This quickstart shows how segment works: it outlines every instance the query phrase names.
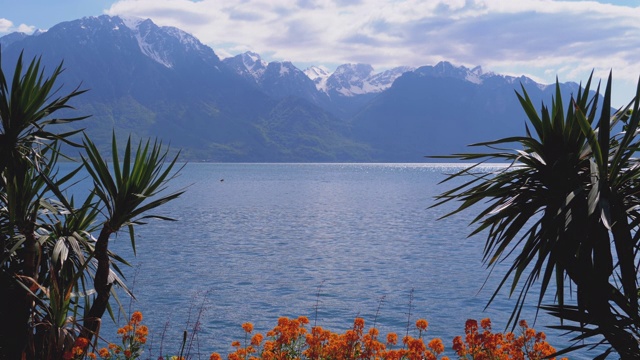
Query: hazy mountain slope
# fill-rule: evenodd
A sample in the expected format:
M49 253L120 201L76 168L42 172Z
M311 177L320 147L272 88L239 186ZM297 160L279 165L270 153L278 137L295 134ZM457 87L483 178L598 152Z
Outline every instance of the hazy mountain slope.
M524 134L525 115L519 104L514 90L520 88L520 83L524 84L533 101L538 104L544 99L549 102L555 87L543 87L526 78L512 78L489 74L476 81L469 81L469 70L464 68L456 68L447 63L442 63L443 71L434 73L434 67L425 67L406 73L396 80L391 88L378 96L361 112L353 119L353 134L357 140L371 144L375 149L374 157L379 158L383 161L419 161L422 155L443 155L470 150L465 146L473 143L492 140L504 137ZM568 96L577 89L576 84L567 84L562 86L564 94Z

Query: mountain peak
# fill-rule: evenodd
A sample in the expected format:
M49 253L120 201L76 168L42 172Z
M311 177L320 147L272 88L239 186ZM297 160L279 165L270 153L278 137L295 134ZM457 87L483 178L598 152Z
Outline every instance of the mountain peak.
M320 66L313 66L309 67L303 71L311 80L314 80L318 78L326 77L330 76L330 72L329 71L326 67Z
M433 66L424 66L417 69L415 73L421 76L429 76L443 78L447 77L454 78L470 82L476 84L480 84L488 77L493 76L493 73L489 73L485 74L480 66L477 66L471 69L464 66L456 66L447 61L442 61Z
M121 19L125 26L134 31L137 31L139 26L145 19L139 17L132 16L128 16L120 15L121 16L116 16Z
M246 68L256 79L260 77L268 65L268 63L263 60L260 55L254 52L248 51L240 55L242 62Z
M405 72L414 70L409 67L398 67L379 73L374 73L373 67L368 64L345 64L338 67L335 72L328 77L323 91L328 92L335 92L342 96L352 96L373 93L378 93L385 90L391 86L395 80Z
M241 76L255 83L259 83L267 67L268 63L263 60L260 55L254 52L249 51L229 58L224 59L223 62Z
M136 40L141 51L150 58L168 68L174 67L175 63L175 56L179 47L189 52L198 54L203 57L211 58L209 57L217 58L211 49L202 44L200 41L193 36L177 28L166 26L161 27L155 24L151 19L147 19L131 16L112 16L103 15L98 18L104 21L114 23L113 31L122 30L119 25L122 25L130 31L131 31Z
M368 77L374 70L372 66L368 64L363 64L357 63L359 64L344 64L339 66L336 70L333 75L337 75L346 74L355 75L364 78Z
M326 93L328 89L327 88L327 81L331 74L327 68L320 66L311 66L303 71L315 84L315 85L318 90Z
M14 32L1 37L0 38L0 48L4 50L6 48L13 43L21 40L29 36L26 33L22 32Z

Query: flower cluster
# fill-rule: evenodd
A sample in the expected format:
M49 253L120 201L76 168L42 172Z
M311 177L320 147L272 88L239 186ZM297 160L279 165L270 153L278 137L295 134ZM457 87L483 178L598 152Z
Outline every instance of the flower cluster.
M317 326L309 327L309 319L303 316L293 319L282 316L275 327L264 334L254 332L253 323L246 322L241 326L244 331L244 341L233 341L231 345L234 349L228 356L228 360L407 360L450 360L445 354L445 347L441 339L435 338L428 341L423 338L430 324L424 319L418 319L415 324L417 337L406 335L400 341L397 333L391 332L380 338L379 330L374 327L365 330L365 321L361 318L356 318L351 328L342 333L336 333ZM557 351L546 342L546 335L529 327L525 320L520 321L518 335L511 332L501 333L492 331L491 321L487 318L479 322L470 318L465 325L465 337L459 336L453 339L453 350L460 360L539 360L548 358ZM147 326L141 325L142 317L141 312L135 312L128 324L117 330L122 340L122 346L112 343L98 352L98 356L104 360L127 360L140 358L148 333ZM96 353L87 352L88 340L79 337L72 350L64 355L64 359L97 359ZM158 360L186 360L182 357L159 356ZM219 353L212 353L209 360L223 360Z
M478 326L478 322L472 319L468 320L465 325L465 340L460 336L455 337L453 341L453 349L461 359L470 360L522 360L527 359L532 360L543 359L557 352L554 348L546 342L546 335L542 332L536 332L534 329L530 328L525 320L521 320L519 323L520 332L519 336L511 332L504 333L492 333L491 320L487 318L480 321L481 332Z
M80 359L84 359L85 355L90 359L97 359L95 353L86 351L89 345L89 342L87 338L82 337L78 337L75 341L71 350L64 352L63 356L63 360Z
M142 315L140 312L134 312L131 317L130 321L125 325L118 329L117 333L121 338L121 345L113 343L108 344L108 347L102 348L99 350L98 355L105 360L130 360L139 358L142 353L143 347L147 340L148 332L147 326L141 325Z
M405 336L402 341L402 348L395 348L398 342L398 336L395 332L387 334L385 343L379 339L379 331L374 327L365 332L365 321L361 318L356 318L352 328L341 334L332 332L316 325L307 330L309 320L305 317L300 317L296 319L281 317L275 327L265 334L269 339L263 343L264 338L262 334L258 333L252 335L253 327L249 322L242 325L245 332L245 342L244 347L239 341L235 341L231 344L236 350L227 356L229 360L262 360L317 359L354 360L358 359L419 360L449 360L446 356L440 357L444 350L444 345L440 339L434 339L425 344L421 335L427 329L428 323L422 318L415 323L420 335L416 338ZM220 360L221 356L214 352L209 360Z

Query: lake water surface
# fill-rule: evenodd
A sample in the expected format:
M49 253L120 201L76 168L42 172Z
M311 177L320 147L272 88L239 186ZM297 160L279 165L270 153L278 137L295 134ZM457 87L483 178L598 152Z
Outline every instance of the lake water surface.
M467 225L475 214L469 211L443 220L436 220L453 207L430 208L436 195L453 184L438 185L445 175L459 169L459 165L433 164L188 164L171 185L173 189L190 186L182 197L161 209L159 213L177 218L178 222L155 221L137 228L137 257L131 253L128 235L122 234L111 247L135 265L126 272L137 298L131 309L144 311L145 320L155 337L151 342L157 353L160 333L167 322L164 351L176 348L191 312L191 322L204 301L205 307L198 336L200 350L203 354L216 351L226 354L231 350L230 341L245 339L240 325L244 322L254 322L256 331L263 332L273 327L280 316L306 316L319 325L334 331L343 331L351 326L354 317L361 316L370 326L375 321L382 334L392 331L405 334L408 320L413 324L417 318L426 318L430 323L427 338L440 337L450 349L452 337L463 334L466 319L490 317L496 330L503 330L514 304L505 294L499 295L489 309L484 308L503 272L498 268L483 289L483 285L489 273L482 264L483 237L466 238L471 229ZM546 325L557 325L556 320L540 313L535 328L549 333L552 345L563 346L568 339L546 329ZM535 311L531 305L523 317L533 324ZM111 337L108 323L102 335ZM538 294L531 294L532 306Z

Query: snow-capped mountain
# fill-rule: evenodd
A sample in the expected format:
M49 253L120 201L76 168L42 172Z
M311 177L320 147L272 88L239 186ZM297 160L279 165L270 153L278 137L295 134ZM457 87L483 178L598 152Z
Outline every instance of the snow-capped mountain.
M318 90L327 93L327 81L331 74L329 70L325 67L317 66L312 66L302 71L312 80L313 80Z
M102 15L97 17L93 16L58 24L47 31L49 37L63 37L73 39L78 45L87 50L99 50L103 51L114 46L133 55L141 55L167 68L172 68L176 66L193 66L194 62L200 62L219 63L219 59L211 48L201 43L198 39L187 33L174 27L158 26L150 20L131 17L123 17Z
M201 43L198 39L187 33L177 28L165 26L160 27L155 24L149 19L144 19L132 17L107 17L104 19L114 21L113 30L120 30L121 23L131 30L132 34L135 38L142 53L157 62L168 68L173 67L178 58L183 56L184 52L200 56L208 60L217 59L217 57L210 48Z
M372 92L368 82L366 81L372 74L374 69L371 65L365 64L344 64L336 68L336 69L327 80L328 93L336 92L344 96L349 96L365 94L365 93Z
M236 72L240 76L257 85L264 92L278 99L290 96L297 96L318 105L321 100L322 95L318 92L314 83L305 73L288 61L280 62L266 62L257 54L253 52L246 52L235 56L224 59L223 63Z
M413 71L414 67L402 66L394 68L375 74L371 75L366 81L369 85L369 89L374 89L373 92L381 92L387 89L392 86L393 82L399 77L405 73Z
M338 67L333 73L329 73L326 69L318 67L311 67L304 71L310 79L314 80L317 89L330 95L349 96L353 96L381 92L389 88L397 78L405 72L414 70L410 67L398 67L378 73L374 73L373 66L366 64L345 64Z
M259 85L267 68L268 63L261 59L259 54L252 52L246 52L229 58L223 59L223 63L224 63L242 77Z
M158 137L183 150L188 159L224 161L421 161L424 154L442 154L464 151L466 144L517 134L523 127L524 114L513 92L524 86L534 102L549 101L555 90L525 77L515 77L483 72L480 67L469 68L445 62L417 68L402 67L376 72L370 64L342 64L332 73L320 66L301 70L288 61L264 61L259 54L248 52L221 61L212 49L190 35L176 28L158 26L148 19L99 16L63 22L42 33L30 35L15 33L0 37L3 66L11 67L23 50L26 61L42 55L42 65L51 70L63 60L65 69L60 79L65 88L79 86L90 91L75 100L74 106L84 115L94 115L81 124L98 144L107 144L114 129L117 134ZM577 84L561 84L562 93L576 92Z
M282 95L293 95L302 90L304 97L316 100L324 94L331 96L344 96L349 97L382 92L390 87L395 79L408 71L413 71L412 67L398 67L375 74L373 67L367 64L346 64L339 66L332 74L327 68L320 66L312 66L302 71L289 62L275 62L267 63L257 54L253 52L246 52L223 60L223 62L241 76L254 82L267 92ZM306 80L299 77L303 74L312 81L319 94L311 96L311 91ZM289 91L278 90L274 92L270 87L275 84L281 85L285 83L288 84ZM302 86L303 89L294 90L294 86Z

